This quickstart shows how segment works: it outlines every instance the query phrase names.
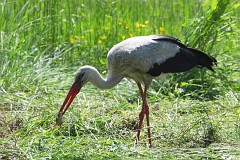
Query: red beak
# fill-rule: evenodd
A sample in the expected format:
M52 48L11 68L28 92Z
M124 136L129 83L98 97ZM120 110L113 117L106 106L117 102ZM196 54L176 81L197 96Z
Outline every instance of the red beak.
M56 118L56 124L53 126L50 127L53 129L58 125L59 126L61 126L63 122L62 120L62 117L65 113L71 104L77 94L79 93L82 86L82 84L78 82L74 82L68 93L68 94L65 99L60 109L57 117Z
M60 115L63 116L71 104L77 94L79 93L82 86L79 82L74 82L72 85L72 86L69 91L68 94L65 99L62 105L62 106L59 111L58 115L62 114Z

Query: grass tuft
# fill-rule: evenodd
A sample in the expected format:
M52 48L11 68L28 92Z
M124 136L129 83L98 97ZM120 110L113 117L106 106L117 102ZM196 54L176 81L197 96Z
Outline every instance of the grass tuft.
M240 159L239 145L240 135L239 83L240 71L239 66L240 5L237 0L216 0L212 1L184 0L153 1L125 0L117 1L101 0L80 0L46 1L28 0L6 1L0 2L0 126L0 159ZM154 82L148 92L148 98L151 114L150 118L153 141L153 148L147 148L147 131L144 125L139 145L134 145L139 112L141 108L141 102L137 88L134 84L124 81L114 88L103 92L90 85L86 85L76 98L63 118L65 127L51 130L49 126L54 123L57 112L73 80L73 75L79 66L86 64L95 65L105 76L107 64L106 59L107 51L115 44L129 37L151 34L166 34L179 38L190 47L196 47L214 56L218 61L218 66L214 67L215 73L204 70L195 69L183 74L170 75L165 81Z

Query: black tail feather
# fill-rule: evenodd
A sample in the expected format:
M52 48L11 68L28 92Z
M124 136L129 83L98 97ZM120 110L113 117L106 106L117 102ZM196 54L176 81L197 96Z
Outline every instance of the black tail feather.
M200 64L198 64L202 67L206 67L210 70L214 72L213 68L212 67L213 65L217 65L217 60L213 57L197 49L192 48L188 48L194 55L196 57Z
M217 64L217 60L211 56L197 49L185 47L181 47L180 46L179 51L174 57L170 58L165 61L161 63L154 63L147 73L153 76L158 76L162 73L173 73L184 72L189 70L196 66L199 67L205 67L214 72L212 66Z

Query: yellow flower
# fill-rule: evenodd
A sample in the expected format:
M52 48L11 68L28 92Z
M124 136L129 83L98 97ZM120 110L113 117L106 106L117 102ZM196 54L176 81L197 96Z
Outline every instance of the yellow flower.
M80 37L79 36L75 36L76 39Z
M105 35L100 38L103 40L107 39L107 38Z
M240 107L238 110L237 108L237 113L240 114Z
M147 25L148 23L149 25L149 21L147 19L144 23Z
M74 39L72 37L70 40L71 45L72 44L74 43Z
M86 37L82 35L83 36L81 36L78 38L84 39Z
M122 37L123 41L126 37L124 34Z
M98 44L102 44L102 41L100 40L98 40Z
M160 34L164 34L165 30L163 27L159 27L161 28L158 30L160 30Z
M145 26L145 24L140 24L140 27L144 28Z
M128 35L131 37L135 36L131 33Z
M126 24L125 28L128 29L129 29L129 26Z
M135 25L136 28L140 28L138 27L140 26L138 22L136 22Z

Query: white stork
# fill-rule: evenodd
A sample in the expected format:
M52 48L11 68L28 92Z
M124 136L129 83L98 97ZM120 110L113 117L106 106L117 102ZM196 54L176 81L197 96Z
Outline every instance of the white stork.
M178 40L172 37L164 35L152 35L148 36L138 36L127 39L119 43L109 50L107 58L108 62L108 74L106 79L103 79L97 69L91 66L84 66L79 68L75 75L75 80L70 89L67 96L60 109L56 121L56 125L62 125L62 117L75 97L79 92L83 85L89 82L98 88L103 89L108 89L115 86L125 77L132 79L136 82L139 89L142 100L142 109L139 115L139 122L136 143L139 141L140 133L144 116L145 114L147 119L148 141L151 148L150 122L149 121L149 107L147 101L147 91L153 79L164 73L175 73L187 71L196 66L201 67L205 67L212 71L214 71L211 66L217 63L216 59L209 55L208 55L201 51L196 49L187 47Z

